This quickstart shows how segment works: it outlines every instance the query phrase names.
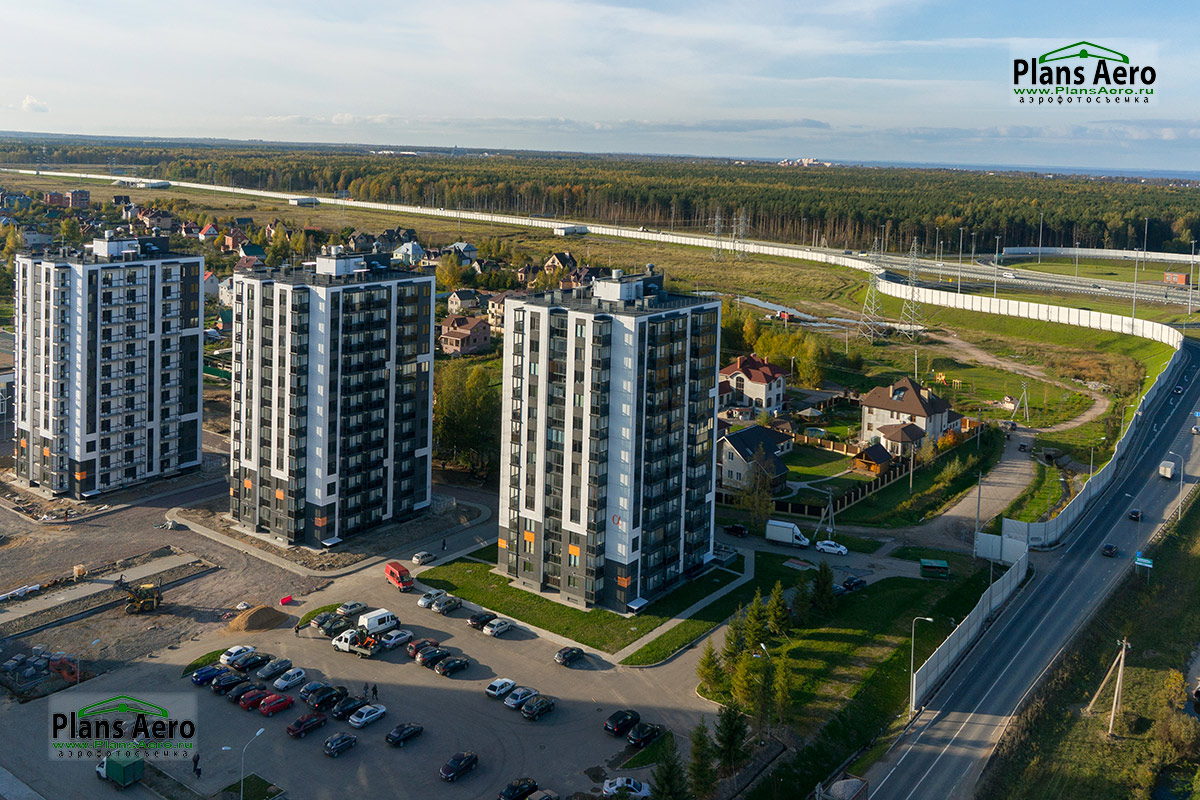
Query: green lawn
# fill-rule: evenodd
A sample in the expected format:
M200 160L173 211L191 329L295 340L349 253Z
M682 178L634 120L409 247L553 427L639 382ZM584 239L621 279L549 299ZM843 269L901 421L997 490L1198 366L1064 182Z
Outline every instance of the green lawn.
M308 625L311 620L319 614L327 612L334 612L340 605L340 603L334 603L322 606L313 609L307 612L300 618L299 625L302 627Z
M247 800L269 800L281 794L283 790L267 781L256 774L252 773L245 776L244 782L236 781L221 790L222 794L226 793L243 797Z
M656 765L663 756L675 747L674 736L671 731L666 731L658 738L629 758L620 768L631 769Z
M220 657L225 651L225 649L219 649L207 653L195 659L184 668L180 677L186 676L201 668L218 662Z
M1058 275L1077 276L1081 278L1120 281L1132 283L1134 276L1134 260L1132 252L1130 259L1078 259L1078 273L1075 258L1042 256L1040 265L1037 258L1004 258L1004 265ZM1163 272L1189 272L1189 263L1167 263L1150 261L1138 263L1138 285L1146 284L1149 289L1155 285L1162 286Z
M972 556L962 553L940 549L914 546L902 546L889 553L890 557L903 560L918 561L923 559L942 560L949 564L952 577L970 574L976 569L976 561Z
M810 446L796 445L793 450L782 459L789 469L788 479L796 481L809 481L815 478L830 477L851 468L853 459L846 455Z
M494 564L498 563L498 545L494 543L473 551L470 555L475 558Z
M1036 522L1044 519L1048 511L1056 506L1062 498L1061 471L1056 468L1047 467L1039 462L1035 462L1035 478L1030 484L1010 505L1004 512L1003 517L1025 522Z
M612 653L631 643L708 595L736 579L735 575L725 570L712 571L678 588L637 615L627 618L605 609L597 608L585 610L564 605L509 585L509 580L491 572L492 565L462 559L422 572L420 581L434 588L440 588L498 613L562 635L590 648Z

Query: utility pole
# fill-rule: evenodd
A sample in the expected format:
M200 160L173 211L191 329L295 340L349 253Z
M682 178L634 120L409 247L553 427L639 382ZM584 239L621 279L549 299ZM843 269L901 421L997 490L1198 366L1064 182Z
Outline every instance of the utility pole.
M998 270L1000 250L1000 241L1002 237L1000 235L996 235L996 251L994 261L994 291L993 295L994 299L997 297L998 283Z
M1043 237L1043 231L1044 211L1039 216L1039 235L1038 258L1038 264L1041 264Z
M963 227L959 227L960 233L959 252L958 261L960 265L962 264L963 248L963 239L965 228ZM961 281L961 269L960 271L960 283Z
M976 522L975 526L976 538L980 530L981 498L983 473L979 470L979 478L977 495L977 499Z
M1120 704L1123 685L1123 672L1125 661L1125 652L1130 647L1126 637L1121 640L1121 648L1119 656L1115 691L1108 732L1109 736L1112 736L1115 723L1115 717L1120 709Z

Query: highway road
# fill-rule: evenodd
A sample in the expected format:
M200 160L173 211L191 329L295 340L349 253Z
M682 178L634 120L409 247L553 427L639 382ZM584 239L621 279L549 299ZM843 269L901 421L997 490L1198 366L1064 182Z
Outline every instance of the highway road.
M1070 534L1067 545L1054 552L1030 555L1038 575L1018 595L926 707L914 725L885 758L870 769L871 800L922 800L926 798L969 798L1006 724L1077 630L1125 575L1137 550L1143 549L1158 525L1174 511L1179 493L1179 479L1168 481L1157 476L1158 466L1170 450L1183 456L1187 483L1195 483L1200 472L1200 448L1193 448L1192 411L1200 407L1200 381L1196 380L1200 346L1187 340L1179 373L1183 394L1164 393L1149 412L1152 417L1133 438L1120 475L1090 507ZM1101 557L1099 547L1107 541L1120 546L1118 559ZM1141 508L1144 518L1138 523L1127 518L1130 508Z

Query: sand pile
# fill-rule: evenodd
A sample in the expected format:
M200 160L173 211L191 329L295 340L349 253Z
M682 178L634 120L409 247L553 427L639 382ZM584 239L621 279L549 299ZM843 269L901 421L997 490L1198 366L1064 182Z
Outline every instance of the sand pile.
M268 630L277 627L288 619L287 615L271 607L263 605L259 605L242 612L229 622L227 632L240 632Z

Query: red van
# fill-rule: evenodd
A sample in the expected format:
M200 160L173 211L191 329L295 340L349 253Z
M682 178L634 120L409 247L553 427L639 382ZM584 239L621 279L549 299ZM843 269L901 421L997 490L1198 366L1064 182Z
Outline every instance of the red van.
M388 581L394 585L402 592L410 591L414 585L413 579L407 568L398 561L392 561L385 564L385 574Z

